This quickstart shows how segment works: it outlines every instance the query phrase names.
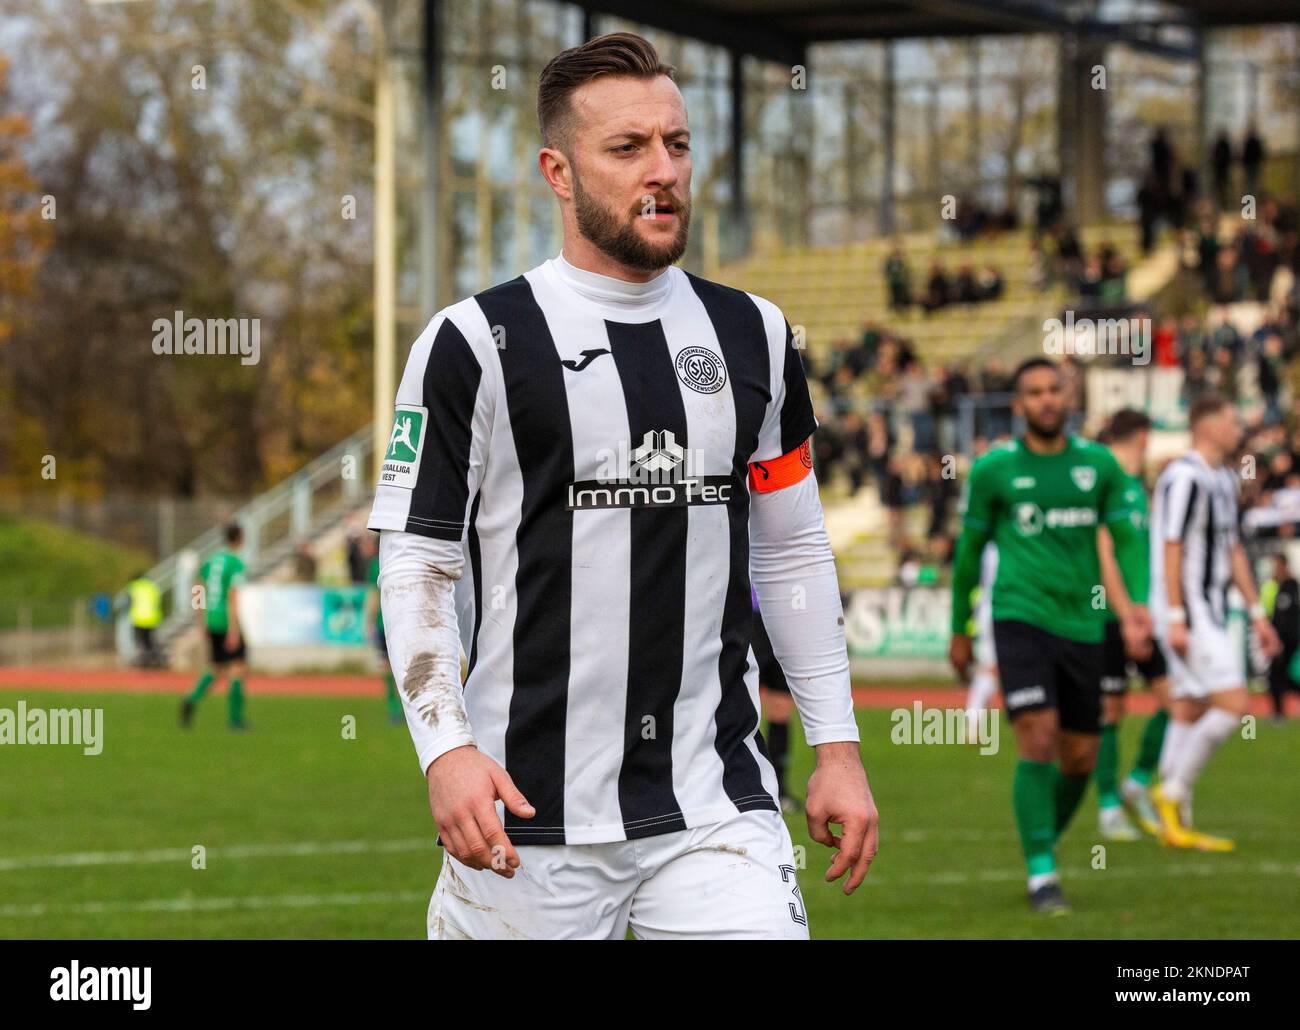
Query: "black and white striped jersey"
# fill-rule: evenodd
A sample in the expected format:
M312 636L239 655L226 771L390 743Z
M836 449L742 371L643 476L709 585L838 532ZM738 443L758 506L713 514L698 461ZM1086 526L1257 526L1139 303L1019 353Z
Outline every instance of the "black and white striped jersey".
M1227 615L1227 592L1231 579L1231 549L1238 539L1237 479L1228 466L1211 467L1197 451L1193 450L1167 464L1156 483L1152 507L1150 612L1158 629L1166 625L1168 608L1164 546L1166 541L1183 541L1181 578L1183 599L1189 627L1194 633L1198 625L1225 627Z
M561 257L439 313L414 345L398 393L396 419L368 526L460 543L467 568L456 589L457 616L469 667L463 701L479 748L502 764L538 813L529 821L506 814L505 831L521 843L594 843L648 836L711 823L749 809L777 809L776 782L758 730L759 706L751 642L748 476L763 474L762 463L800 449L816 428L799 352L779 308L760 298L670 268L647 284L628 283L576 269Z

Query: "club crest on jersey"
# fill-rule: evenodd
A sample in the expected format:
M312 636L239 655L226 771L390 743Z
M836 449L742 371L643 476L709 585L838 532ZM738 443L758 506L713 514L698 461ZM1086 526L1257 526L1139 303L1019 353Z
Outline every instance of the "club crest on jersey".
M731 499L734 486L731 475L697 475L694 471L701 456L679 444L672 430L653 430L645 433L640 444L633 449L622 443L617 453L607 452L612 466L622 470L617 474L599 473L601 478L570 483L567 488L566 510L675 507L705 504L725 504Z
M703 394L713 394L722 389L726 381L725 370L718 356L706 348L697 346L684 348L678 355L675 362L675 369L680 380L693 391Z
M1073 466L1070 470L1071 477L1077 487L1085 493L1091 491L1096 482L1096 469L1092 466Z
M420 405L398 404L388 446L384 455L380 476L380 484L413 490L416 482L428 410Z

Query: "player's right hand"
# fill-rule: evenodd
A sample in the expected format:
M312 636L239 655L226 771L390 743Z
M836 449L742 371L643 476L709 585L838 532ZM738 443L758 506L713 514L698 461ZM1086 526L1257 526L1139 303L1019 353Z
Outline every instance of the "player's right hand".
M972 660L972 642L970 636L965 634L952 634L949 651L949 659L959 678L964 682L969 680L969 670Z
M473 869L488 869L506 878L512 878L521 861L498 816L495 803L499 798L511 813L520 818L533 818L535 810L518 789L505 769L470 744L446 752L429 765L427 776L431 812L447 851L461 863Z
M1168 630L1168 641L1171 648L1181 657L1186 657L1189 644L1189 635L1188 628L1185 622L1171 621Z

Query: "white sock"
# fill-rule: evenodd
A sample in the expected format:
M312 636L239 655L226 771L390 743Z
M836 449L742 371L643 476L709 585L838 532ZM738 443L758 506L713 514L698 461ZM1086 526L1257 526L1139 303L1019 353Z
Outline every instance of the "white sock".
M1193 785L1217 749L1236 731L1240 724L1239 716L1220 708L1210 707L1192 726L1171 771L1171 775L1165 784L1165 792L1171 799L1180 801L1189 799Z
M1167 725L1158 766L1158 770L1161 781L1167 781L1171 775L1184 743L1194 724L1170 719Z
M1059 874L1055 871L1048 873L1044 873L1033 875L1028 878L1028 889L1031 893L1035 891L1040 887L1050 883L1059 883Z
M966 704L966 711L980 711L986 709L997 688L997 678L986 666L977 670L968 689Z

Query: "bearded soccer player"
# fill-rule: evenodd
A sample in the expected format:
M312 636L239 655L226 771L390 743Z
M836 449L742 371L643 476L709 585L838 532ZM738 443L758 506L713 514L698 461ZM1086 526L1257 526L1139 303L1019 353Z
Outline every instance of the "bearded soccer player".
M751 579L817 761L806 792L809 833L836 852L826 875L850 893L862 882L876 849L876 811L859 755L837 579L811 466L810 437L816 426L798 352L781 311L761 298L696 278L673 266L687 247L692 152L685 108L671 69L641 37L617 32L560 53L542 72L539 90L540 170L561 207L563 252L524 275L439 312L413 347L397 397L397 428L383 463L370 528L380 530L380 587L389 651L446 856L428 911L431 938L647 938L807 938L790 837L759 728L758 674L752 651ZM469 662L463 689L459 670L462 643Z
M1046 357L1024 361L1015 373L1013 410L1026 421L1025 435L990 450L971 467L953 577L951 662L964 680L973 657L968 627L971 591L978 578L983 547L991 538L998 546L998 565L992 600L993 631L1003 699L1015 734L1019 757L1013 784L1014 810L1028 869L1028 896L1035 911L1056 914L1068 911L1056 868L1055 847L1084 794L1097 755L1100 727L1103 622L1097 602L1102 590L1097 545L1097 526L1106 525L1119 548L1127 545L1134 531L1123 497L1124 475L1112 454L1099 444L1064 432L1067 413L1060 369ZM1125 640L1136 651L1148 637L1135 609L1121 622ZM1140 584L1125 582L1131 595L1143 602Z
M1119 615L1133 602L1124 586L1125 579L1139 584L1143 597L1148 593L1150 577L1149 522L1147 492L1141 476L1152 422L1144 413L1128 408L1115 412L1098 438L1117 459L1125 474L1124 501L1135 529L1123 551L1118 550L1104 526L1097 533L1107 603L1105 623L1105 663L1101 685L1103 696L1101 742L1094 774L1098 792L1098 826L1102 838L1114 841L1131 841L1139 836L1125 813L1126 806L1146 832L1160 836L1159 818L1149 792L1158 767L1168 716L1168 688L1167 667L1160 649L1145 642L1140 653L1127 654L1120 629ZM1119 730L1125 711L1125 700L1132 675L1142 676L1160 706L1144 727L1137 760L1129 776L1119 781ZM1150 627L1148 606L1138 605L1138 615Z
M1184 455L1168 464L1157 482L1153 506L1151 613L1156 637L1164 651L1171 677L1171 716L1161 758L1161 782L1153 792L1165 844L1207 851L1232 851L1232 840L1197 832L1191 825L1190 812L1194 785L1216 751L1239 728L1248 706L1243 652L1227 630L1229 584L1237 587L1248 605L1251 624L1266 658L1275 657L1282 645L1258 598L1248 557L1238 535L1237 479L1229 463L1241 445L1243 433L1234 405L1219 394L1201 394L1188 411L1193 447Z

